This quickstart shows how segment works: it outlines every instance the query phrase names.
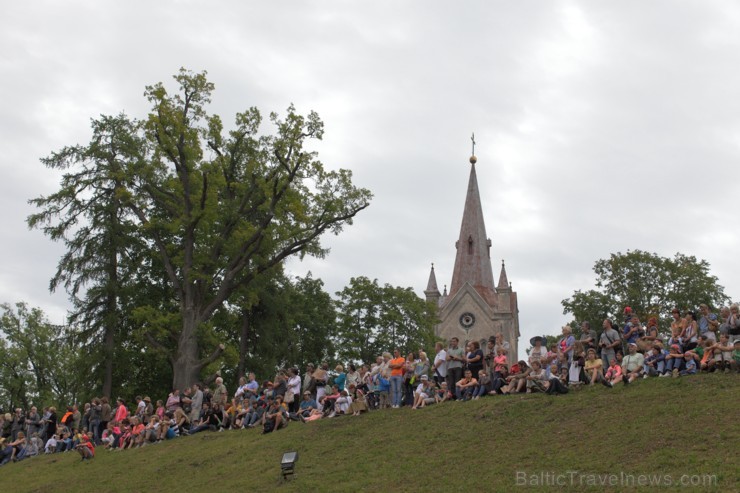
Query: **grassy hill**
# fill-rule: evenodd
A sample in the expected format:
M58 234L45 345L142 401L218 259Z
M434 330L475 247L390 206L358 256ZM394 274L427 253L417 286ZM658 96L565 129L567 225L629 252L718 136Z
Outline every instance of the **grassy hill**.
M263 436L255 429L195 435L135 450L111 452L100 449L94 461L81 463L77 454L68 453L36 458L0 468L0 491L11 492L238 491L525 491L524 478L533 486L544 484L563 491L640 491L654 488L639 487L639 474L669 476L675 483L687 474L686 481L702 481L704 473L716 476L716 485L679 488L683 491L740 491L740 463L737 458L740 441L740 376L718 374L675 379L654 379L612 389L586 388L563 396L529 395L492 397L464 403L450 403L419 410L404 409L375 412L358 417L343 417L306 424L293 423L285 430ZM280 481L279 464L282 452L295 449L300 453L296 478L286 483ZM604 480L606 485L589 486ZM594 476L613 474L614 478Z

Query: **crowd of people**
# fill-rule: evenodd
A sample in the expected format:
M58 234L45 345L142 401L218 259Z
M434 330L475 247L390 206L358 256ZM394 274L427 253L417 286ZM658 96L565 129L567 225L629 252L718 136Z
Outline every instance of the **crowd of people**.
M219 376L211 387L199 384L183 389L174 389L167 398L153 402L148 396L137 396L131 406L121 397L110 403L106 397L93 399L80 408L76 404L66 408L60 419L56 407L17 409L12 413L0 414L0 465L43 454L77 451L83 461L92 459L99 447L113 451L148 446L162 441L206 431L257 429L269 433L286 427L292 422L309 422L343 415L358 416L371 410L394 409L406 406L414 410L448 401L469 401L485 397L524 393L564 394L579 386L601 384L610 388L619 383L627 385L637 380L652 377L679 377L703 372L738 372L740 368L740 318L737 304L721 309L719 317L702 304L698 312L673 310L669 336L662 337L656 317L650 318L644 326L627 306L624 322L619 325L608 319L602 322L603 331L597 335L588 322L582 322L578 340L566 325L558 341L548 346L544 337L532 337L528 360L510 361L510 344L499 334L482 341L467 341L464 348L455 336L446 343L436 342L434 358L428 357L424 350L403 355L399 349L379 355L373 364L335 366L332 372L329 363L308 364L301 377L298 367L281 370L270 380L258 382L253 372L241 378L234 393L230 393Z

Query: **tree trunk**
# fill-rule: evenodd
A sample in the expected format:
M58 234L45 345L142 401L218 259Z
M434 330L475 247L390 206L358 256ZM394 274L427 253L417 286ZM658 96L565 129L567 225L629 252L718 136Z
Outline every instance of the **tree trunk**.
M108 282L106 288L107 293L106 306L106 311L103 316L104 334L103 352L104 358L104 372L102 392L103 396L110 398L112 397L112 387L116 329L119 323L118 314L118 290L119 286L118 269L118 255L115 236L118 234L118 225L117 221L118 207L115 206L111 214L112 231L109 234L108 263L107 267Z
M239 354L239 359L237 371L237 378L245 377L246 367L246 361L248 346L250 323L250 310L244 310L243 314L240 337Z
M105 317L109 319L106 323L104 341L103 355L105 355L103 384L102 391L102 395L110 399L112 391L113 367L114 338L115 330L113 325L110 320L115 317Z
M202 366L199 360L199 349L196 335L197 331L197 321L194 314L192 312L184 314L182 325L182 331L178 340L177 351L173 364L173 388L182 390L190 386L199 381L200 373Z

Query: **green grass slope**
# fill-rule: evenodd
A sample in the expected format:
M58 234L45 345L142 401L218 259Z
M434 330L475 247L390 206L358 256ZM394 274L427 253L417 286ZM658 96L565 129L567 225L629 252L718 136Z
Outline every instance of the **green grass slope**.
M740 491L739 376L719 374L675 379L654 379L612 389L586 388L564 396L528 395L494 397L463 403L449 403L418 410L403 409L374 412L358 417L343 417L306 424L292 422L288 428L267 436L254 429L195 435L135 450L110 452L99 449L94 461L81 463L77 454L68 453L36 458L0 468L0 491L11 492L248 491L526 491L524 476L532 490L553 489L564 491L640 491L656 488L639 485L640 475L670 476L673 491L684 474L689 485L680 491ZM283 452L294 449L300 453L296 477L285 483L280 480L279 461ZM703 481L704 474L714 475L716 483L690 486L690 481Z

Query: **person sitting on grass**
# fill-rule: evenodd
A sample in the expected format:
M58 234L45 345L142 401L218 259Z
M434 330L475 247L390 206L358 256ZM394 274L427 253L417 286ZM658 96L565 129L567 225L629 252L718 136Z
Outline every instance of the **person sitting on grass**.
M76 445L76 449L81 456L81 461L86 461L90 460L94 458L94 445L86 433L82 433L81 442Z
M683 376L693 375L697 373L697 364L695 358L691 352L687 352L684 356L685 365L684 370L680 370L680 375Z
M602 360L596 357L596 350L593 348L589 348L587 352L587 356L584 367L585 373L590 385L594 385L595 383L600 382L604 379L603 368L603 364Z
M434 403L441 403L446 401L452 399L452 393L448 390L446 382L441 382L440 386L435 390L434 395Z
M736 372L740 373L740 339L736 339L733 344L733 348L731 366L732 370Z
M311 412L318 409L318 405L314 398L313 400L312 393L308 390L303 392L303 399L300 404L299 409L299 414L302 418L306 418L310 416Z
M284 415L282 405L282 400L281 396L279 396L269 402L269 406L264 415L263 420L263 434L270 433L278 430L287 426L288 421L284 419Z
M512 366L511 372L506 380L509 384L500 390L505 395L523 392L526 390L526 378L532 370L522 359L519 362ZM563 366L562 370L567 375L568 370L567 366Z
M39 455L43 449L44 443L39 436L38 432L34 432L32 436L29 440L29 450L27 456L29 457Z
M416 409L420 407L425 407L426 403L426 400L433 396L433 392L434 390L431 384L427 375L422 375L420 378L420 382L414 394L414 401L412 409Z
M214 413L212 408L208 403L204 402L202 406L201 419L197 421L193 422L189 432L192 435L204 431L208 430L215 431L215 428L211 428L211 421L214 417ZM216 419L217 423L220 424L220 420Z
M352 398L349 396L349 392L345 389L340 392L340 396L334 401L334 409L330 412L329 417L334 417L339 414L339 415L346 414L352 402Z
M531 364L531 370L526 377L526 393L539 392L547 392L548 380L546 371L543 369L539 360L534 360Z
M683 368L683 359L684 355L679 344L673 344L670 346L669 353L665 357L665 362L666 374L671 374L675 377L679 376L679 371Z
M644 365L643 369L644 373L644 378L648 378L648 376L661 376L668 375L665 371L665 355L659 345L655 345L648 353L644 360Z
M644 357L642 354L637 352L638 347L636 343L629 343L628 347L629 353L624 358L622 362L622 371L623 375L622 380L625 385L630 383L641 377L643 369Z
M341 395L341 394L337 386L333 384L331 394L323 396L319 401L322 411L327 415L331 413L334 409L334 405L336 401Z
M573 356L568 368L569 368L569 384L574 386L582 384L581 375L583 369L585 365L585 357L584 346L580 341L576 341L573 350Z
M715 355L714 357L715 347L715 342L709 338L702 340L703 352L699 365L700 370L706 372L714 372Z
M478 384L473 392L473 399L478 400L482 396L487 395L491 388L491 381L489 375L485 370L486 369L481 369L478 373Z
M159 430L161 421L159 415L153 414L149 419L144 432L144 436L142 444L147 444L152 443L157 441L159 436Z
M174 413L174 418L176 426L177 424L178 435L188 435L191 424L190 420L182 408L177 408Z
M726 373L730 373L733 358L732 357L733 346L729 341L729 335L725 333L719 335L719 341L714 345L715 363L715 368L720 371L724 371Z
M350 393L351 403L347 412L352 414L354 416L359 416L363 412L367 412L368 408L366 400L365 393L360 386L356 386L355 384L350 384Z
M130 444L128 448L139 447L143 444L146 426L143 423L142 419L138 417L134 417L135 422L132 425L132 439Z
M8 444L8 446L12 447L11 455L10 459L14 462L20 461L25 458L26 453L25 449L26 443L26 439L25 434L21 431L19 431L16 436L16 440Z
M609 366L602 382L605 386L609 387L613 387L615 383L622 381L623 374L622 373L622 367L617 364L616 358L612 358L609 363Z
M477 380L472 376L472 372L468 369L466 369L463 378L456 382L456 396L458 400L462 400L466 401L472 399L472 394L477 384Z
M242 428L252 428L256 426L262 420L264 413L267 408L266 400L258 399L254 399L251 403L249 408L245 416L242 421Z

